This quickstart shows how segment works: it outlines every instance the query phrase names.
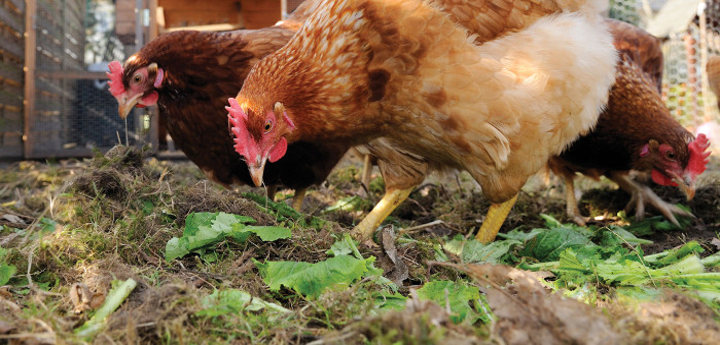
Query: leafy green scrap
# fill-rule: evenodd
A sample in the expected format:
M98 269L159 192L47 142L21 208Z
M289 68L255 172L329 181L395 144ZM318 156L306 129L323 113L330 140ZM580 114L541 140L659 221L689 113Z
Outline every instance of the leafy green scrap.
M483 315L476 310L485 310L489 312L489 308L482 308L483 302L480 297L480 293L478 288L463 282L456 282L443 280L427 282L423 287L417 290L417 294L420 299L432 301L443 307L449 307L451 313L450 318L453 323L460 323L466 320L471 324L475 323L479 319L487 319L490 315Z
M254 260L255 264L259 270L261 275L272 291L278 291L283 285L298 293L315 299L329 288L340 288L349 286L353 282L360 279L368 270L368 261L346 255L342 255L316 263L284 261L268 261L264 263Z
M243 311L256 311L267 310L282 313L289 313L291 311L277 304L265 301L259 298L255 297L244 291L236 289L229 289L225 290L216 290L211 294L204 297L201 301L201 305L203 309L195 313L195 315L213 317L228 314L237 314Z
M5 261L8 254L8 250L0 247L0 286L4 285L9 282L9 281L14 275L17 271L16 266L7 264Z
M452 240L447 242L443 245L443 249L450 253L458 256L464 263L497 263L506 262L505 258L514 246L521 244L521 241L513 239L498 240L490 243L484 244L476 240L465 240L462 236L458 235Z
M585 248L597 246L591 240L585 231L578 231L577 228L568 226L551 227L548 231L541 232L524 244L524 249L519 253L522 255L536 258L541 261L550 261L557 260L562 252L567 249L581 248Z
M166 260L170 261L194 252L204 255L204 249L224 240L229 237L239 242L245 242L250 235L254 234L264 241L273 241L291 236L291 231L285 227L247 225L255 222L254 218L221 212L217 213L199 212L188 215L182 237L174 237L167 242L165 256Z
M354 241L347 235L340 240L333 244L328 253L335 256L326 260L315 263L287 261L267 261L263 263L256 260L254 262L265 282L272 291L277 291L283 286L291 289L304 296L316 298L329 289L343 288L362 278L366 278L380 285L388 287L392 290L397 291L397 287L390 281L382 276L383 270L374 266L375 257L363 258L359 252Z

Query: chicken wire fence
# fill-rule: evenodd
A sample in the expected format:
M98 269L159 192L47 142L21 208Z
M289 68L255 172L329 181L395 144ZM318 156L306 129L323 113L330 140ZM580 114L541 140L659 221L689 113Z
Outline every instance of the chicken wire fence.
M105 73L108 61L125 57L124 48L115 35L114 29L113 0L0 0L0 27L4 36L14 40L0 43L0 73L0 95L7 94L6 90L12 90L11 97L0 97L0 158L34 158L88 156L96 149L105 150L120 142L134 144L148 141L149 118L135 112L129 116L126 141L126 122L118 118L117 103L108 91ZM29 17L32 23L25 25Z
M672 115L683 125L692 130L704 123L712 121L720 122L720 111L716 105L716 96L710 91L704 67L708 56L720 54L720 0L697 1L693 0L610 0L609 16L644 28L663 40L662 47L664 56L663 97Z
M82 0L37 0L36 17L36 31L35 92L27 100L34 103L28 116L29 124L25 147L25 157L50 157L87 156L95 149L104 150L126 140L126 122L118 117L116 100L109 94L105 74L108 60L125 58L122 48L113 30L112 1ZM128 119L127 137L130 144L140 142L138 116L132 114Z

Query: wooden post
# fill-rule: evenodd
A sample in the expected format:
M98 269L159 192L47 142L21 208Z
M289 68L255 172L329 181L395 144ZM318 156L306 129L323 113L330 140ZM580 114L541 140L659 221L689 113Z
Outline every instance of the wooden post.
M158 36L159 31L157 14L158 6L158 0L149 0L148 4L149 10L149 33L148 42L151 41Z
M36 46L36 19L37 5L36 0L26 0L25 19L25 31L24 36L25 40L24 59L24 97L23 101L24 111L23 136L23 154L27 159L33 154L34 137L31 132L34 119L35 91Z

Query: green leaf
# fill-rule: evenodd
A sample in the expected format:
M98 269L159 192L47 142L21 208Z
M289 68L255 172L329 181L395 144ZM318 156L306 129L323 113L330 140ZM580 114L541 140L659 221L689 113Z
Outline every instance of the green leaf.
M304 262L276 261L269 261L264 263L254 260L255 264L258 268L263 279L272 291L278 291L282 285L287 287L305 296L316 298L328 288L348 286L353 282L360 279L367 270L367 261L345 255L341 255L315 264Z
M608 246L621 245L627 243L632 245L647 244L652 244L653 241L642 239L637 237L632 233L619 226L610 226L607 230L602 232L602 237L600 243L601 246L610 247Z
M254 218L238 215L230 214L222 212L218 213L198 212L187 216L182 238L171 238L166 245L165 258L169 261L186 255L195 252L201 253L203 248L209 247L230 237L239 242L244 242L251 234L255 234L265 241L274 241L281 238L289 238L291 234L290 230L282 227L268 226L253 226L245 224L255 222Z
M565 226L560 227L556 227L544 232L542 232L527 242L524 249L520 253L521 255L533 257L541 261L550 261L557 260L561 252L568 248L574 248L591 247L596 246L589 238L589 236L585 233L578 232L576 228Z
M14 265L10 265L5 262L5 259L9 252L7 249L0 247L0 286L5 285L13 276L17 271L16 267Z
M283 227L271 226L245 226L244 229L246 232L250 232L256 234L262 241L269 242L274 241L280 239L286 239L291 237L291 230L287 228Z
M213 317L231 313L236 314L245 310L250 311L259 311L263 309L284 313L289 313L289 310L277 304L268 302L256 297L254 297L247 292L235 289L230 289L226 290L216 290L211 294L204 297L201 301L201 305L203 309L195 313L197 316L208 316Z
M450 317L451 321L457 324L466 319L471 325L481 316L472 308L481 303L479 290L476 286L471 286L465 283L458 283L451 281L430 281L421 288L417 290L418 298L433 301L442 307L449 306L452 313Z
M504 239L512 239L517 240L522 242L526 242L536 236L540 233L547 231L547 229L537 228L532 230L529 232L524 232L518 229L514 229L506 233L498 233L497 236Z
M206 226L210 225L217 215L217 213L203 212L198 212L196 213L190 213L186 218L185 222L185 226L183 236L187 236L194 235L198 232L200 226Z
M378 293L373 295L374 300L377 308L383 310L402 310L406 308L407 297L397 293L390 294L386 293Z
M5 285L14 275L17 271L16 267L13 265L8 265L4 263L0 263L0 286Z
M485 244L475 240L464 240L462 237L456 238L444 244L443 248L449 252L459 256L463 262L470 263L498 263L503 262L502 258L510 251L512 247L523 242L514 239L500 240Z

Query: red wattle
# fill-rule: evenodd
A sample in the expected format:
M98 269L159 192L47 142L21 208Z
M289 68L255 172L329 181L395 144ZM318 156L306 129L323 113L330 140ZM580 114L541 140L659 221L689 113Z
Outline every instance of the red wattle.
M287 140L283 137L282 137L275 146L271 149L268 160L271 162L275 162L277 161L284 156L287 150Z
M660 185L667 186L677 186L677 183L676 183L670 178L658 171L654 169L653 169L651 173L652 180L656 183Z
M159 100L159 95L157 91L154 91L142 98L141 101L143 106L151 106L157 104L158 98Z

